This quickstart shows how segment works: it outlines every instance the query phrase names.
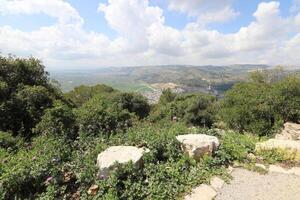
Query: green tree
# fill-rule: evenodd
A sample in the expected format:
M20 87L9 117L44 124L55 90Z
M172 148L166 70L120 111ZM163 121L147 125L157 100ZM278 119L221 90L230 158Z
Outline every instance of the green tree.
M41 119L41 120L37 125L34 130L34 131L37 135L42 134L50 135L65 136L70 139L75 139L77 136L78 127L77 127L75 115L70 107L60 101L56 101L53 107L49 108L46 110L44 115Z
M222 102L222 108L220 114L221 118L229 127L237 130L241 132L245 131L249 131L261 135L270 134L275 123L276 113L274 109L274 97L270 89L269 85L265 84L255 83L239 83L234 86L231 90L227 92Z
M166 92L164 97L162 97L160 102L155 106L151 113L150 119L154 121L158 121L162 119L174 120L178 120L183 121L188 124L193 125L211 127L213 123L214 113L213 105L216 100L216 98L212 96L200 93L193 94L189 94L177 95L174 99L172 93L171 97L173 98L169 98L171 93Z
M100 96L96 96L84 104L78 109L76 111L76 115L81 132L82 131L91 134L95 135L100 134L109 135L119 130L124 130L131 125L132 121L132 116L127 110L123 108L115 102L108 101Z
M127 110L131 113L133 113L141 119L147 117L150 111L150 106L147 102L147 99L141 95L136 93L117 93L117 94L113 96L111 101L114 102L115 102L122 108Z
M280 115L284 121L300 122L300 78L297 77L292 75L278 82L274 85L273 86L274 96L276 96L276 103L275 108L276 110Z
M101 84L103 85L100 84L93 86L88 86L82 85L78 87L74 88L75 89L65 94L65 97L68 99L78 107L82 105L88 101L92 98L97 95L109 95L112 93L117 92L117 91L113 89L114 88Z
M53 99L63 99L60 91L49 83L48 74L44 69L44 67L39 60L32 58L26 59L22 59L14 57L0 57L0 113L1 111L0 120L0 130L5 131L12 131L14 136L20 134L28 138L32 136L31 130L44 114L44 110L52 106Z
M176 94L171 91L171 89L165 89L167 90L163 90L159 100L160 105L161 104L166 104L171 102L175 99L176 95Z

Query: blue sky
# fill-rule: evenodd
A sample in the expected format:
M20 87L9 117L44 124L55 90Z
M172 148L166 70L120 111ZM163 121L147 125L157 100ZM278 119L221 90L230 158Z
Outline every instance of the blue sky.
M253 0L192 0L188 1L176 0L48 0L0 0L0 50L3 54L12 53L18 56L34 56L40 58L48 68L79 68L88 67L93 68L105 66L145 65L164 64L191 64L195 65L212 64L255 63L264 64L298 66L300 63L298 50L300 45L300 0L263 1Z

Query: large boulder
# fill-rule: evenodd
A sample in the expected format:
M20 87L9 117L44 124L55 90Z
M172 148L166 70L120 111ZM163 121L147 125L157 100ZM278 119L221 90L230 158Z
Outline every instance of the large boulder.
M300 141L287 140L279 139L269 139L268 141L262 142L256 144L256 151L267 150L277 150L283 153L287 158L295 160L300 161Z
M130 161L135 165L139 167L143 164L142 158L143 154L147 151L146 149L134 147L135 146L112 146L107 149L98 155L97 160L97 165L99 168L98 178L103 179L104 179L108 178L110 170L113 169L115 163L119 163L122 164L130 162Z
M277 139L294 140L300 140L300 124L297 124L288 122L284 124L284 128L281 133L276 135L275 138Z
M218 148L219 144L218 138L216 137L203 134L189 134L185 135L180 135L175 138L181 143L181 147L184 152L196 160L200 160L205 154L210 155Z

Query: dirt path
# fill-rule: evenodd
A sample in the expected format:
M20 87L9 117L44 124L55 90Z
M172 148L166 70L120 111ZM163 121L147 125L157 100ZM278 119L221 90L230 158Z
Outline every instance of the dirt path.
M300 200L300 176L291 175L275 173L270 173L266 175L261 175L255 172L253 172L243 169L235 169L232 174L233 180L227 185L226 183L224 186L218 193L216 200Z

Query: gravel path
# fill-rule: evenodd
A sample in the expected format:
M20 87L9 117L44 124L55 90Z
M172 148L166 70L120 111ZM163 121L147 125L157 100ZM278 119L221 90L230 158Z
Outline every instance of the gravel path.
M266 175L261 175L255 172L253 172L243 169L235 169L232 174L233 178L229 185L225 184L223 188L219 191L216 200L300 200L300 176L291 175L275 173L270 173Z

